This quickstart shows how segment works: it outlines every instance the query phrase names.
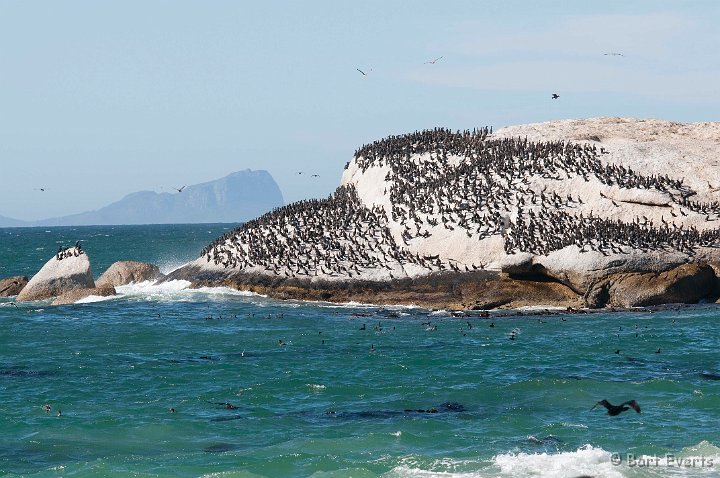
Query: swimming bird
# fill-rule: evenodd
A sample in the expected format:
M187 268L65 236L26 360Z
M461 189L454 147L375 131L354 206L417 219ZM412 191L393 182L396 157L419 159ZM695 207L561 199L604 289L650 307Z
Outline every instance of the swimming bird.
M42 409L47 413L49 413L51 410L51 406L48 404L46 404L42 406Z
M207 402L209 403L217 405L222 405L224 409L233 410L238 409L238 407L228 402Z
M186 185L183 186L179 188L172 188L174 189L179 193L180 193L185 189Z
M560 96L558 94L554 93L553 92L551 99L558 99Z
M443 58L443 55L432 60L424 62L424 64L434 64L439 60Z
M619 415L619 414L632 408L638 413L642 412L639 405L635 400L626 401L619 405L613 405L609 403L605 398L595 404L591 409L592 410L600 404L608 410L608 415L613 416Z

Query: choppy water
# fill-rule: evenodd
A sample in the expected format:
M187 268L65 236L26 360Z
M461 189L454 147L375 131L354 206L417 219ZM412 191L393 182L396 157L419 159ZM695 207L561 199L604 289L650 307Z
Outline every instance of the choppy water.
M413 308L382 308L277 301L226 289L187 290L181 281L163 285L137 284L119 288L118 298L55 308L42 303L12 305L0 298L0 476L216 476L417 477L442 476L520 477L529 476L720 476L720 328L720 307L700 306L674 311L492 318L460 317ZM116 259L152 260L166 268L193 257L201 247L229 226L166 226L27 229L0 229L0 276L34 272L57 250L57 240L69 245L82 238L96 274ZM644 410L610 417L591 406L604 397L614 403L636 398ZM644 458L651 467L627 466L627 453ZM677 465L664 455L696 460L694 467ZM612 453L620 453L623 465L611 464ZM438 413L404 412L436 408Z

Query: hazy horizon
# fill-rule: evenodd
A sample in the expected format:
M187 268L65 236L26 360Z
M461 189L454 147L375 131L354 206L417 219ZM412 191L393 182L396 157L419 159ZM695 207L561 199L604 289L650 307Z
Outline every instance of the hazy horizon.
M490 125L494 127L567 118L606 116L651 117L685 122L717 120L720 95L715 85L720 66L716 53L720 38L715 25L720 18L718 2L637 1L597 3L497 1L414 2L412 6L376 1L349 4L326 1L241 3L176 1L101 3L89 1L56 2L1 2L0 39L8 47L0 51L4 74L0 78L0 151L5 166L0 176L0 215L21 220L37 220L97 209L136 191L172 192L174 187L209 181L243 169L268 170L280 187L286 202L329 195L338 185L344 165L360 145L386 136L439 126L461 129Z

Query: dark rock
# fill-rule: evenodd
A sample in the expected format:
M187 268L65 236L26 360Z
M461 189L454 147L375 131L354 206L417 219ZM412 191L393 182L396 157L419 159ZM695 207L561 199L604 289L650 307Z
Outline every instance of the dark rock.
M28 277L24 276L16 276L4 279L0 279L0 297L5 297L14 296L18 295L28 282Z
M51 305L62 305L71 304L89 296L99 296L103 297L110 296L117 294L113 286L104 286L102 287L75 289L65 293L55 298Z
M619 274L610 279L608 292L610 296L609 305L616 307L636 307L649 306L670 303L695 303L702 299L714 296L717 285L717 278L712 267L695 263L689 263L661 273L633 273Z

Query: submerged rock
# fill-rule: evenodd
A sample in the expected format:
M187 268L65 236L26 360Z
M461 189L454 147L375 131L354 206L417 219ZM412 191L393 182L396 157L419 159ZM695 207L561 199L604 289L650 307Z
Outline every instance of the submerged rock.
M16 276L4 279L0 279L0 297L5 297L14 296L18 295L28 282L28 278L25 276Z
M18 295L16 301L23 301L41 300L59 296L73 290L79 289L96 288L92 275L89 258L86 254L78 249L69 249L70 253L53 256L31 279Z
M119 261L112 264L100 277L96 282L97 287L115 287L127 284L160 279L164 276L156 265L135 261Z

